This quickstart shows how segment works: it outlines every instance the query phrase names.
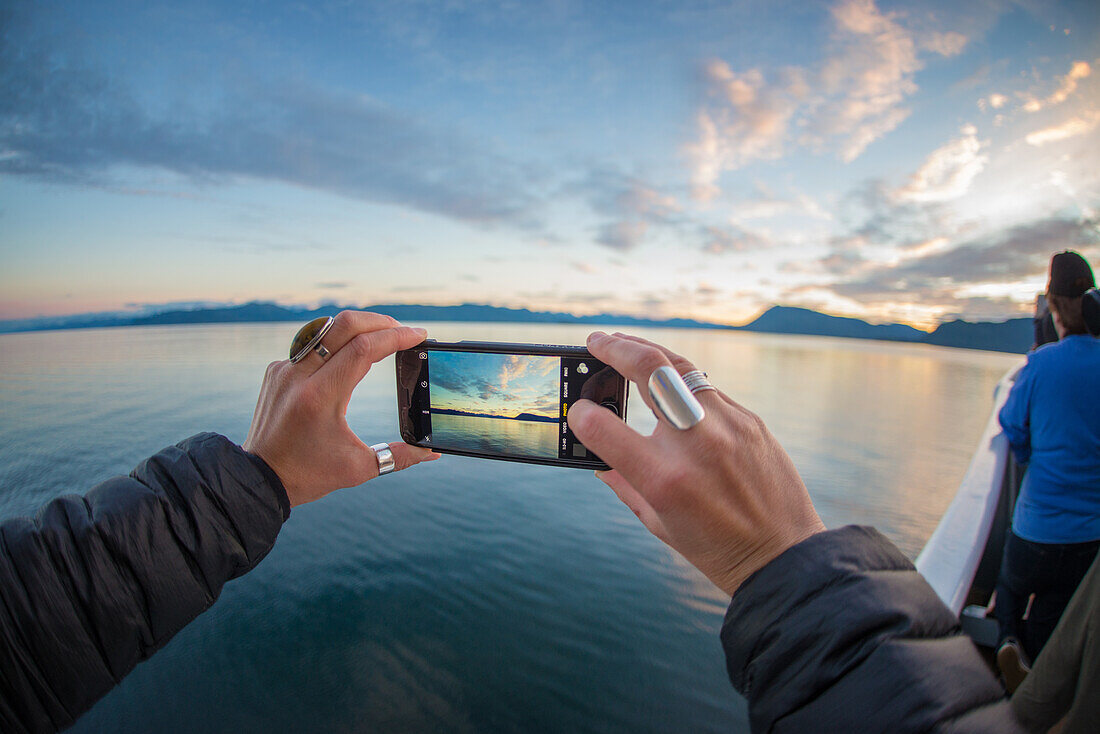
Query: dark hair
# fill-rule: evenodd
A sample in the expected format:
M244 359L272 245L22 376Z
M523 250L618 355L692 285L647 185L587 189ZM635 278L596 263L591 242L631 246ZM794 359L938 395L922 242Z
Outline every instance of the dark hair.
M1048 292L1046 296L1049 307L1057 315L1066 335L1077 334L1089 334L1084 318L1082 308L1082 298L1057 295Z

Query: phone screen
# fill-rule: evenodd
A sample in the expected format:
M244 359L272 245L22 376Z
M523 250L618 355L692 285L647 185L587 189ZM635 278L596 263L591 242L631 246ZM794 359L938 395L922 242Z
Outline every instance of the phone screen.
M417 382L408 412L415 414L415 443L442 451L490 457L571 465L603 464L568 429L568 408L578 399L585 397L621 415L625 405L625 382L618 373L590 355L525 354L485 351L452 351L440 348L430 348L417 351Z

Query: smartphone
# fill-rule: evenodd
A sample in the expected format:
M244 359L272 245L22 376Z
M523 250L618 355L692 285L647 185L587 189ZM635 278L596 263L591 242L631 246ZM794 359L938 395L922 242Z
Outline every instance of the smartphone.
M447 343L427 340L414 348L397 352L395 361L401 437L408 443L444 453L521 462L592 469L610 468L576 439L567 423L568 408L578 399L588 398L626 420L627 382L617 371L593 357L585 347L485 342Z

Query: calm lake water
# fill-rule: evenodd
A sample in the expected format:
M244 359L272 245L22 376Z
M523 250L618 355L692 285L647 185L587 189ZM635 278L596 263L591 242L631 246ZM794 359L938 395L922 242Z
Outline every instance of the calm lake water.
M744 702L729 686L717 634L728 599L646 531L591 472L449 457L295 509L271 554L252 573L227 585L219 601L89 712L73 732L376 732L748 732ZM914 558L953 496L988 417L994 384L1019 356L875 342L717 332L638 329L640 333L691 357L727 393L761 415L794 458L827 525L874 524ZM243 441L266 362L284 356L297 323L134 328L0 335L0 518L33 512L53 496L85 490L185 436L210 429ZM375 366L349 404L348 422L368 444L398 437L392 360ZM588 328L540 325L425 324L434 338L582 344ZM649 431L655 423L640 399L633 399L631 425Z
M458 416L438 413L432 415L432 443L435 447L498 452L516 456L558 458L558 423L487 418L478 416Z

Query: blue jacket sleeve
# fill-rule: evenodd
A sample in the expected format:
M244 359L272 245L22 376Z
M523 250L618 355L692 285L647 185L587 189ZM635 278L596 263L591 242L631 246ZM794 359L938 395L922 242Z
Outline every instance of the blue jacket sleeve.
M132 669L167 643L180 629L215 602L224 583L250 570L269 552L290 509L284 488L270 467L221 436L202 433L150 457L126 477L116 477L97 486L85 496L64 496L50 502L33 518L8 519L0 529L0 729L5 732L52 731L67 727Z
M958 621L909 562L889 541L873 529L852 526L815 535L785 552L747 580L731 601L721 632L731 682L748 699L752 732L1021 732L1000 686L970 640L960 630Z
M1008 440L1013 453L1019 463L1025 465L1029 462L1031 453L1030 424L1030 409L1033 386L1033 371L1030 361L1019 372L1007 399L998 416L999 422Z

